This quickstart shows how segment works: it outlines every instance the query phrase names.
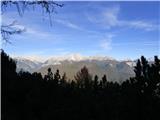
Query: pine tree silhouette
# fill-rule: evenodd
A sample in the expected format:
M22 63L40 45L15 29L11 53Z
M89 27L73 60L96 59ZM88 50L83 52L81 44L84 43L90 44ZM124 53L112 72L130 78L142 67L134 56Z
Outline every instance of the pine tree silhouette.
M57 84L58 84L61 78L60 74L58 69L57 69L55 74L54 75L54 80L56 83Z
M50 120L54 119L58 120L63 119L73 119L80 120L84 119L91 120L106 120L104 119L113 120L154 120L159 118L160 104L160 61L156 55L155 60L151 63L147 61L145 57L142 56L137 62L137 64L135 67L135 76L121 83L107 81L107 77L105 74L100 81L96 74L92 82L92 77L85 65L75 76L75 80L68 81L65 72L61 78L59 70L56 71L53 79L53 74L50 67L48 68L48 72L43 79L41 73L30 73L25 71L21 71L18 73L16 73L16 62L12 59L2 50L1 53L2 80L1 82L2 86L1 92L2 96L2 120Z
M85 66L78 72L77 73L75 77L76 82L77 80L77 85L81 88L87 88L88 89L91 85L92 81L92 77L88 70L89 69Z
M67 78L66 74L65 72L60 80L60 85L64 87L65 87L67 83L66 84Z
M102 87L105 88L106 87L107 79L106 75L105 74L102 78Z
M98 84L99 84L98 80L98 76L96 75L95 75L93 84L93 88L96 90L98 90Z

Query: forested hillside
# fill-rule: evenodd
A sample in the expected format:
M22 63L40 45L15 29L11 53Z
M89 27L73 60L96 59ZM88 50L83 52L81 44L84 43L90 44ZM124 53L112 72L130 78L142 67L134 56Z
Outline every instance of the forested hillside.
M16 71L16 62L11 58L2 50L1 53L1 61L2 79L1 84L2 90L1 95L2 93L2 113L1 111L2 120L63 120L67 119L76 120L156 120L159 118L160 104L160 61L156 55L153 65L149 65L147 61L143 56L138 60L137 64L134 69L136 76L124 81L123 83L111 82L108 81L105 74L101 79L97 75L93 77L90 74L86 66L82 66L82 69L76 73L74 81L68 81L66 74L60 77L59 70L53 73L50 67L48 71L44 78L40 73L32 73L20 71L18 74Z

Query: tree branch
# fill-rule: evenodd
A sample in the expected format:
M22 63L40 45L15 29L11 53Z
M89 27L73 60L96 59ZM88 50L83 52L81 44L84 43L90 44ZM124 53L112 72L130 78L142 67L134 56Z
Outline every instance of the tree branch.
M1 3L1 9L2 13L0 14L4 14L7 10L8 7L15 6L17 9L17 13L18 11L19 16L23 16L26 9L32 7L33 7L33 10L35 5L38 6L40 6L42 10L43 11L47 14L48 14L50 22L51 27L52 25L52 23L51 14L57 11L54 9L57 7L63 7L63 4L59 4L53 1L48 1L44 0L40 1L41 0L30 1L24 0L26 1L13 1L15 0L6 1L2 0ZM12 43L9 40L9 36L15 34L19 34L25 31L24 29L15 29L15 28L13 29L14 24L15 25L14 20L11 24L7 25L1 25L1 30L2 40L6 41L8 43Z

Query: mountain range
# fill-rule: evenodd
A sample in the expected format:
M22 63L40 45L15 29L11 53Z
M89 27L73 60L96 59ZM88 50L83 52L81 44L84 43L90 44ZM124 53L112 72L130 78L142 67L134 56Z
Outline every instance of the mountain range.
M86 66L89 70L93 77L96 75L100 76L99 77L100 80L104 74L106 74L109 81L123 81L129 78L134 76L134 67L136 64L136 59L135 61L129 60L121 60L121 61L114 59L110 57L102 56L82 56L78 54L74 54L76 55L60 56L58 56L52 57L43 62L36 61L31 59L27 59L22 57L18 57L14 58L17 63L17 72L21 70L22 68L24 71L28 71L32 73L35 72L39 72L44 76L46 73L47 75L47 69L50 68L51 68L53 73L58 69L60 70L60 74L63 75L65 71L68 79L73 80L77 72L84 66Z

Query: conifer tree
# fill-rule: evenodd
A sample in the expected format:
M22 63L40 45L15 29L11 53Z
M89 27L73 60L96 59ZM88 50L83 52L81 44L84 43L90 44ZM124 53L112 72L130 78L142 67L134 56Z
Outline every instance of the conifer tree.
M98 77L99 76L95 75L93 85L93 87L96 91L98 87Z
M54 75L54 80L56 83L57 84L58 84L61 78L60 74L58 69L57 69L55 74Z
M89 69L85 66L78 72L77 73L75 77L75 79L77 82L78 87L83 88L89 88L91 85L92 81L92 77L88 70Z
M53 74L51 70L51 68L48 68L47 78L47 82L49 80L53 80Z
M137 78L141 77L142 73L142 68L140 60L138 59L137 63L134 70L135 73Z
M105 74L102 78L102 85L104 89L105 87L107 82L107 78Z
M65 72L60 80L60 84L63 86L65 86L67 81L67 77Z

